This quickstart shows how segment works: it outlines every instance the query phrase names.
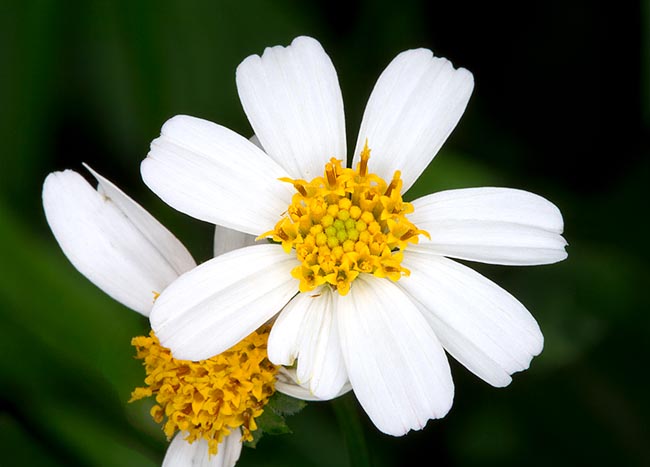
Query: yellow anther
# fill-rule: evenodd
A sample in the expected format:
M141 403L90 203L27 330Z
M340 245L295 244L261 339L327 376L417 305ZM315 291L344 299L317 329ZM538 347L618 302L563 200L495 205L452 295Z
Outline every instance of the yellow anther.
M368 146L368 140L366 139L364 143L364 147L360 154L360 159L358 171L360 179L364 179L367 174L367 168L368 162L370 155L370 150Z
M327 163L326 166L325 174L326 174L328 184L330 188L335 187L337 184L336 170L335 166L331 163Z
M395 172L393 178L390 183L385 192L384 195L390 197L393 190L397 188L399 190L401 188L402 182L400 178L401 174L399 170ZM400 199L401 201L401 196Z

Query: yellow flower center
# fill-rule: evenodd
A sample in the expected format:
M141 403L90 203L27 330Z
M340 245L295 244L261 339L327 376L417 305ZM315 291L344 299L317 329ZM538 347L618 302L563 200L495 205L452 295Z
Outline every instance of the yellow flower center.
M366 142L356 169L342 167L342 161L332 158L325 166L324 177L315 177L312 181L284 178L280 180L294 184L296 190L288 210L272 231L264 233L260 237L271 236L274 241L280 242L287 253L294 251L301 264L292 271L292 276L300 280L299 290L305 293L325 284L329 284L343 296L349 292L351 284L360 273L372 274L378 277L387 277L394 281L410 272L401 265L403 251L409 243L417 243L419 234L429 235L424 231L418 229L405 216L414 211L411 204L403 201L401 195L402 181L398 170L389 183L367 170L370 151Z
M197 362L173 359L169 349L162 347L152 330L149 337L143 336L133 338L132 344L137 350L136 358L144 360L143 364L146 370L145 387L138 387L133 391L130 402L154 395L157 404L153 406L150 413L156 422L161 423L165 420L163 429L169 440L177 430L189 433L186 439L190 443L202 438L208 442L210 454L216 454L219 443L235 429L241 428L243 441L252 440L251 432L257 429L255 418L260 416L274 390L275 376L278 370L267 358L267 342L270 328L266 327L255 332L225 352L209 359Z

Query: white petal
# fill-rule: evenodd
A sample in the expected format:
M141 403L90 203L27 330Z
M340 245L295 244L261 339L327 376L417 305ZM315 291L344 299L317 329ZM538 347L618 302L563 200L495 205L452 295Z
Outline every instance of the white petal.
M181 432L177 433L169 445L162 464L163 467L234 467L241 453L242 446L241 437L241 432L238 428L229 435L219 444L217 455L210 456L208 442L202 438L191 443L185 440L187 433Z
M322 287L311 293L301 293L294 297L280 314L274 324L269 337L268 346L269 359L275 364L292 365L295 358L298 358L297 371L297 381L302 385L308 385L312 394L318 399L325 400L338 396L347 379L347 375L342 357L335 312L335 299L334 294L329 287Z
M495 387L503 387L510 383L512 373L527 369L532 358L540 353L543 347L543 336L535 320L522 304L507 292L478 273L450 259L406 251L403 265L412 272L397 283L417 304L447 351L472 372Z
M240 457L242 449L242 435L240 429L236 429L224 439L218 449L219 449L218 455L222 457L222 463L220 467L234 467Z
M330 59L317 41L308 37L298 37L287 48L279 46L266 48L262 56L254 55L248 57L237 67L236 80L240 99L253 129L266 152L294 178L312 179L323 174L325 164L331 157L346 160L346 141L343 102L336 72Z
M129 197L115 185L85 164L84 165L98 181L97 192L115 204L135 227L139 230L170 264L179 275L195 267L196 263L184 245L167 229L143 208Z
M412 250L493 264L520 265L548 264L564 260L567 256L565 250L566 242L562 236L563 220L558 208L542 197L522 190L489 187L443 191L413 201L414 211L409 218L415 225L429 233L432 239L420 236L420 244L412 246Z
M299 264L293 255L287 255L279 245L266 244L248 247L232 251L204 263L182 276L168 287L156 301L150 317L151 324L162 345L170 349L177 359L198 361L220 354L244 338L280 311L298 290L298 281L291 276L291 270Z
M308 386L299 384L298 382L295 368L288 368L281 366L276 376L275 390L295 398L307 401L319 401L321 400L312 393ZM348 380L346 382L336 396L337 397L349 392L352 388Z
M355 281L348 295L338 298L338 311L340 337L349 378L356 396L375 425L385 433L397 436L405 434L411 429L422 429L429 419L443 417L449 410L452 404L454 390L447 358L434 333L421 313L403 292L391 281L361 274Z
M166 122L161 131L161 136L153 141L147 158L142 162L141 171L143 179L148 186L169 205L193 217L254 235L258 235L272 229L290 202L294 190L289 183L279 182L278 178L286 177L287 173L251 142L228 129L208 121L188 116L176 116Z
M214 245L214 255L215 257L233 250L256 244L256 237L253 235L243 233L232 229L217 225L215 226ZM265 242L267 240L259 240Z
M49 174L43 185L43 202L46 218L56 238L64 253L75 267L92 282L117 301L148 317L156 293L160 293L180 274L195 266L194 260L182 244L166 229L148 213L107 180L93 172L99 181L101 193L92 188L80 174L69 170Z
M368 101L362 121L354 154L353 167L357 164L366 139L371 150L369 170L388 180L392 179L394 172L400 169L405 193L428 165L457 124L465 109L473 89L473 75L464 68L455 69L447 59L433 56L431 50L418 49L401 52L388 66L379 78Z

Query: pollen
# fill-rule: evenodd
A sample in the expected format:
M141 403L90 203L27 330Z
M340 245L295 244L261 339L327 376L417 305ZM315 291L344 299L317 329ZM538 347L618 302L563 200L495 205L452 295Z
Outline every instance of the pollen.
M343 295L349 292L352 282L362 273L397 281L401 277L411 273L401 265L404 249L410 244L417 243L420 234L428 236L426 232L418 229L405 217L414 210L411 204L403 201L401 194L402 184L400 171L396 171L388 183L376 174L367 172L370 150L366 141L356 169L343 168L341 159L332 158L325 166L324 175L309 181L285 178L280 180L292 184L296 190L289 208L272 231L264 233L259 237L270 237L281 245L288 254L294 252L301 265L292 270L292 276L300 280L299 291L305 292L311 291L326 283Z
M256 418L260 416L274 390L275 376L279 369L267 359L267 342L270 328L266 327L254 332L242 341L223 353L209 359L196 362L173 359L169 349L162 347L152 330L149 336L133 337L132 344L137 350L136 358L141 359L146 371L145 386L136 388L132 393L130 402L151 396L155 397L155 403L150 412L155 421L163 424L163 430L169 440L178 430L189 433L185 439L191 443L202 438L208 442L210 454L215 456L220 442L234 430L241 428L243 442L252 440L251 432L257 429Z

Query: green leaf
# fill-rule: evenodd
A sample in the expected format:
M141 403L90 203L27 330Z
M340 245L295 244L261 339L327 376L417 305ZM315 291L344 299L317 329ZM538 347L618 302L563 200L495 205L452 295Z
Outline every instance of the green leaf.
M286 422L285 417L296 414L303 409L307 405L305 401L294 398L278 392L274 392L276 393L271 397L262 414L255 419L259 429L252 432L253 440L246 443L248 447L255 448L258 442L264 434L277 435L293 433Z
M269 401L267 408L271 409L274 413L283 417L293 415L302 410L307 405L306 401L294 398L276 391Z

